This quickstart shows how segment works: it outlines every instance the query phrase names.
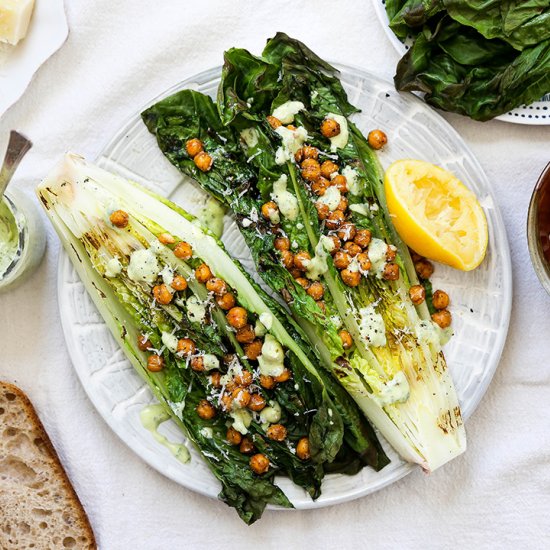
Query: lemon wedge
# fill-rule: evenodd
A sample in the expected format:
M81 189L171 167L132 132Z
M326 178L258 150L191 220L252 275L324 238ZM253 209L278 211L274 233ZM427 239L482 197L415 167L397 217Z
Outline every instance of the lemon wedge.
M385 187L388 209L395 228L405 243L419 254L431 259L465 271L473 270L482 262L485 256L488 242L488 234L486 217L475 195L459 180L451 173L433 164L424 161L404 159L394 162L385 173Z

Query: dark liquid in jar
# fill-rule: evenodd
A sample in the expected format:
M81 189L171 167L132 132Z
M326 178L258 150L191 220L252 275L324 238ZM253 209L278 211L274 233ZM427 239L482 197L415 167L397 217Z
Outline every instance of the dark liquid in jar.
M545 259L550 265L550 172L547 171L547 175L541 188L541 192L538 209L538 217L539 237Z

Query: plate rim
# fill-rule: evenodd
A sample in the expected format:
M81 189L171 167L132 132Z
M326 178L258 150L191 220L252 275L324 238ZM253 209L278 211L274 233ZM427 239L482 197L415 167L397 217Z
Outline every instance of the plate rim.
M504 318L503 329L499 332L491 353L493 359L491 369L487 371L482 384L478 385L476 392L468 407L462 407L463 415L466 421L478 407L490 384L498 367L508 335L511 312L513 288L513 276L509 243L503 218L499 207L495 200L494 188L478 160L461 136L443 116L413 94L406 93L407 97L418 103L421 108L429 110L431 115L439 119L454 138L459 140L464 150L475 169L481 175L493 201L496 220L503 230L501 239L503 278L503 308ZM74 269L62 245L59 250L57 277L58 308L64 337L74 370L89 400L106 423L126 446L142 460L160 474L187 489L211 498L217 498L217 492L205 490L201 487L192 486L173 475L171 470L160 470L156 461L159 455L140 445L135 436L115 423L114 416L97 404L77 365L78 353L75 340L70 333L69 320L62 310L64 302L63 281L62 272L68 268ZM294 509L315 509L350 501L368 495L395 483L416 469L414 464L403 463L395 469L392 478L367 487L359 487L343 495L322 497L318 500L299 503ZM209 69L193 74L157 94L140 109L124 119L112 137L107 140L94 159L96 163L106 150L110 148L120 134L130 125L135 122L136 112L140 112L155 102L183 85L210 73L218 74L221 70L221 64ZM391 87L393 92L400 95L406 95L394 89L392 84L382 76L361 67L342 63L336 63L329 60L338 70L347 69L354 71L367 78L374 79ZM280 510L288 510L268 505L267 509Z
M384 33L396 51L402 56L408 50L397 36L391 30L389 26L389 20L385 8L385 0L370 0L373 6L379 22L383 29ZM517 112L522 108L521 106L491 119L512 124L517 124L527 126L546 126L550 125L550 111L549 109L547 118L537 119L523 117ZM440 110L427 104L426 105L439 113L448 111ZM465 115L458 115L477 122L483 121L476 121ZM522 107L527 110L532 104ZM538 99L535 103L540 102ZM550 102L548 106L550 110Z

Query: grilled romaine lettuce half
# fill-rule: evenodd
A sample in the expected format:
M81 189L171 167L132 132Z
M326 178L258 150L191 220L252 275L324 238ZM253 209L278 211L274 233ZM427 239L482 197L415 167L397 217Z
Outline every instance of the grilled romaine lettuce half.
M315 367L316 358L301 330L279 304L264 293L229 256L221 244L191 216L172 203L134 184L86 162L83 158L69 153L38 188L38 195L69 256L105 322L131 362L201 454L222 485L220 498L235 508L245 523L256 521L267 503L288 507L293 506L274 481L275 474L287 476L317 499L325 471L355 473L368 463L378 469L388 462L369 426L347 394L336 383ZM253 454L261 454L269 460L266 472L258 474L250 468Z
M283 296L303 330L310 336L324 365L356 401L367 416L405 460L419 463L425 470L433 470L465 450L465 435L457 396L440 346L444 335L432 321L425 303L416 308L409 298L409 286L418 283L410 254L395 232L386 207L383 185L383 169L367 140L348 117L358 110L349 103L336 70L299 42L281 33L269 41L261 58L242 49L226 51L217 101L191 90L182 90L147 109L141 116L167 158L184 173L194 178L201 186L232 209L249 246L259 272L268 285ZM213 162L207 171L200 170L185 149L189 139L200 139ZM356 238L347 231L352 225L351 233L362 231L362 257L353 249L343 259L345 270L336 250ZM314 162L309 172L304 159L309 155L318 160L322 176L325 160L334 162L338 170L320 179ZM319 131L322 123L337 121L340 132L330 139ZM308 290L314 281L322 282L324 296L319 300L318 284L315 293ZM350 335L354 345L346 344ZM344 218L334 210L344 211Z

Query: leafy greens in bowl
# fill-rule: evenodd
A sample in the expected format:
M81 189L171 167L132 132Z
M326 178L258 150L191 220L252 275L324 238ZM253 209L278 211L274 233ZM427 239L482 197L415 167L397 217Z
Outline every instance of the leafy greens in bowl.
M477 120L489 120L523 104L529 104L550 91L550 5L547 0L501 2L496 0L467 2L459 0L386 0L386 8L391 28L401 40L412 35L414 43L398 64L394 83L398 90L423 92L427 102L436 107L468 116Z

